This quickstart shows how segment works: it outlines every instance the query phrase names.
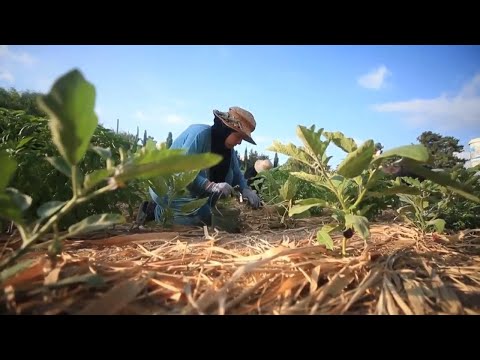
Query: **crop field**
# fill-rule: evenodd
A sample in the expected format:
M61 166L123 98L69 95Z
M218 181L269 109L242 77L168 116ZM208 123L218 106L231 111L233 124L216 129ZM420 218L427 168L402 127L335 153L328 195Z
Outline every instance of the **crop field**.
M148 200L148 186L170 199L183 195L200 170L217 164L222 158L212 153L190 155L149 138L120 134L101 126L95 113L95 89L78 70L72 70L56 80L50 92L38 97L38 105L44 115L33 115L23 110L0 108L0 168L0 219L2 226L0 237L0 314L160 314L178 315L197 314L290 315L307 314L472 315L480 313L480 179L478 167L466 169L460 163L438 172L429 167L432 155L423 144L406 145L377 153L373 139L358 145L347 133L325 131L322 127L298 125L296 134L303 146L274 141L269 150L289 156L286 163L258 175L252 186L264 201L261 209L253 209L237 198L223 199L224 205L239 208L241 229L236 233L225 232L213 226L191 227L173 225L173 212L166 210L163 223L149 222L139 227L135 222L137 209L143 200ZM326 152L331 146L341 149L345 156L334 169ZM393 176L386 170L399 163L417 176ZM207 199L198 199L181 210L189 212L203 205Z

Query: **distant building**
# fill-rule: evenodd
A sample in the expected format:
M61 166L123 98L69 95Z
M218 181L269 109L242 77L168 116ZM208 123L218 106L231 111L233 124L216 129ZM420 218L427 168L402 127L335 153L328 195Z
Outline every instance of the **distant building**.
M480 164L480 136L479 138L475 138L469 141L470 151L470 155L467 167L473 167Z

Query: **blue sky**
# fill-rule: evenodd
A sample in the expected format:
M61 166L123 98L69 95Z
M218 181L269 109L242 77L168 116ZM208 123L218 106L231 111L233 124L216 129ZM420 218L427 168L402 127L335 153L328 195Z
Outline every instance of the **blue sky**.
M240 106L254 113L258 127L252 135L259 145L255 146L244 142L236 148L243 157L245 146L269 155L272 160L274 154L265 150L275 140L301 145L295 133L296 125L321 127L328 131L340 131L359 142L371 139L384 145L385 149L417 142L416 139L425 129L458 138L467 149L469 140L480 136L480 46L318 46L200 46L138 46L79 46L26 46L4 45L0 47L0 87L47 92L57 77L74 68L79 69L89 81L95 85L97 93L96 108L100 123L109 128L116 128L116 118L120 119L120 130L135 133L138 125L142 135L145 130L157 140L164 141L170 131L176 136L190 124L197 123L212 124L214 108L226 112L230 106ZM333 166L343 159L344 153L335 149L331 153ZM280 156L281 163L287 158Z

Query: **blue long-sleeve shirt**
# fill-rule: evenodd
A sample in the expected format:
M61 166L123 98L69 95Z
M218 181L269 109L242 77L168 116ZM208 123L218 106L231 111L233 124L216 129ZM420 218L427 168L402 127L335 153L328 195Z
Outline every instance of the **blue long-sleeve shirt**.
M206 153L211 151L211 126L204 124L196 124L190 126L175 139L171 146L172 149L185 149L187 154L191 154ZM206 194L204 189L208 180L209 169L202 169L192 183L187 187L191 194L190 198L183 198L176 201L172 205L176 208L195 198L204 197ZM232 186L239 185L241 191L248 186L246 181L241 171L237 156L232 153L230 167L224 180ZM156 195L150 188L150 193L157 204L161 203Z

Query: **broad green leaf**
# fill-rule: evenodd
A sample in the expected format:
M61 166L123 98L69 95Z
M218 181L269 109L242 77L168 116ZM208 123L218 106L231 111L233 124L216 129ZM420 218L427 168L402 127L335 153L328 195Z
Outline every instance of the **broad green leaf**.
M32 198L28 195L22 193L17 190L18 189L12 188L6 188L5 190L6 194L10 197L14 205L22 212L26 210L31 206L32 202Z
M86 174L84 182L84 189L88 189L92 188L98 184L102 181L113 175L115 170L113 169L99 169L92 172L93 173Z
M370 175L367 182L365 186L367 190L368 189L369 189L377 183L377 181L383 177L383 173L377 169L374 169L372 174L370 174Z
M333 241L328 232L327 232L323 230L319 230L317 233L317 240L319 244L324 245L325 245L328 250L333 250Z
M20 272L31 267L37 260L33 259L27 259L7 268L0 273L0 283L2 283L10 278L11 278Z
M182 210L180 211L187 214L195 211L207 203L208 199L208 196L207 198L203 198L194 200L182 206L180 210Z
M17 163L14 159L9 156L6 152L2 151L0 153L0 167L1 171L0 180L0 192L2 192L8 185L16 169Z
M127 164L117 167L117 172L114 177L117 182L124 182L133 179L147 179L159 176L169 175L184 171L194 170L208 168L220 162L222 157L219 155L211 153L205 153L201 154L185 155L182 154L170 156L166 158L164 157L157 161L152 160L152 162L147 163L143 163L139 165L131 164Z
M159 177L155 177L157 178L146 180L149 185L158 196L162 197L168 194L169 188L165 177Z
M351 228L353 227L356 233L358 233L360 237L364 239L368 239L370 235L368 223L368 219L366 217L362 216L354 215L350 214L346 214L345 217L345 224L346 228Z
M441 233L444 231L445 225L446 224L445 220L441 219L434 219L436 220L431 220L427 222L427 225L433 225L436 229L437 233Z
M126 163L127 164L137 165L150 163L154 161L158 161L162 159L168 158L175 155L186 155L186 149L165 149L161 150L154 147L143 147L137 152L133 158L129 159Z
M265 150L267 150L275 152L286 155L311 167L311 158L306 154L304 150L298 147L291 143L285 145L276 140L274 140L272 145Z
M29 136L24 138L17 144L16 149L19 149L25 145L33 139L33 136Z
M104 148L96 146L91 145L91 150L95 152L104 159L106 160L112 158L111 148Z
M10 220L12 220L18 223L22 223L22 216L21 211L16 205L10 195L5 193L0 193L0 218L4 218Z
M289 216L293 216L293 215L302 213L313 207L323 207L327 204L324 200L315 198L311 198L309 199L303 199L296 202L296 204L291 207L289 211Z
M404 163L405 167L416 174L422 176L427 179L437 184L444 186L448 189L462 196L467 199L480 204L480 198L474 195L472 187L451 179L449 175L441 172L435 172L428 169L413 161L406 159Z
M125 223L125 219L122 215L116 214L102 214L100 215L92 215L75 224L70 226L68 230L69 236L77 235L77 234L100 230L104 229L113 225Z
M65 175L69 178L71 178L71 168L69 164L61 157L47 157L46 160L56 169Z
M49 124L52 135L52 139L63 158L71 165L76 165L84 156L88 148L92 136L98 124L98 118L94 111L95 103L95 87L85 79L79 70L74 69L61 77L55 82L49 94L39 97L38 101L40 108L46 112L50 118Z
M423 145L407 145L388 150L373 159L371 163L377 163L384 159L397 156L400 157L412 159L423 163L428 162L429 158L429 154L427 148Z
M335 145L339 147L346 152L349 153L356 150L357 146L355 142L352 138L348 138L341 132L328 132L326 130L323 134L326 138L332 141Z
M373 140L366 140L359 148L348 154L348 155L339 165L337 169L337 173L347 178L353 178L361 174L365 170L367 169L373 156L374 152L374 144Z
M285 200L289 201L290 200L294 197L297 190L297 188L298 178L295 177L290 175L285 183L280 187L279 192L280 196Z
M199 172L199 170L194 170L190 171L187 171L179 174L175 174L174 177L174 184L175 192L177 193L182 191L183 190L190 184L194 181Z
M381 197L399 194L403 194L420 195L421 191L417 188L406 185L397 185L399 186L394 186L384 189L380 192L368 192L365 198L370 197Z
M41 219L47 218L53 215L63 207L66 203L65 201L51 201L43 204L37 209L37 216Z
M313 157L317 159L322 159L323 156L328 145L328 143L321 140L321 135L323 131L322 127L316 133L314 125L309 129L303 126L297 126L296 131L297 136L299 137L303 144L305 148L311 155Z
M341 230L342 226L338 224L324 224L321 230L326 232L329 233L336 230Z

